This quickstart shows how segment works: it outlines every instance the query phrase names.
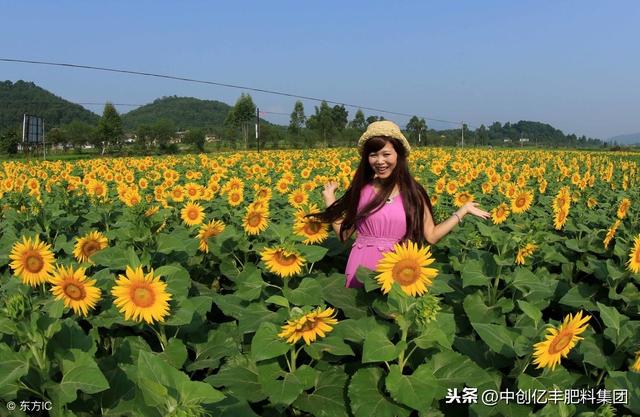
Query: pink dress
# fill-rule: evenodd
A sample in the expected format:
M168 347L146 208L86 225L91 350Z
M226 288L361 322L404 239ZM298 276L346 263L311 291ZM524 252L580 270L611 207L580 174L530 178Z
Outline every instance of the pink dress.
M382 257L383 253L393 250L393 245L401 240L406 232L406 222L404 206L400 195L393 197L392 203L383 203L383 207L378 211L370 215L356 224L357 236L352 247L345 271L347 288L358 288L364 285L356 279L355 274L359 265L375 271L377 263ZM358 213L362 210L368 202L375 198L375 190L371 184L367 184L362 189L358 206Z

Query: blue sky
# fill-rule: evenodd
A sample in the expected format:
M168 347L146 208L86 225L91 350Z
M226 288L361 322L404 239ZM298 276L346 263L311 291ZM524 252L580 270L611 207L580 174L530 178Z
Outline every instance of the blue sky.
M169 1L126 1L92 2L82 1L30 2L0 1L3 17L0 32L0 58L52 61L151 72L280 91L439 119L468 122L471 127L498 122L530 120L546 122L568 133L603 138L640 131L640 1L441 1L435 2L407 1L326 1L322 2L245 0L241 2ZM243 90L162 79L67 68L0 62L0 80L30 80L66 99L77 102L105 102L144 104L162 96L175 95L217 100L233 104ZM285 113L265 117L275 123L287 124L295 99L254 92L251 97L262 110ZM306 115L312 113L317 102L304 101ZM440 129L454 126L427 120L428 126ZM409 118L384 115L402 125ZM85 106L100 114L101 106ZM348 108L351 119L357 109ZM132 108L119 107L121 113Z

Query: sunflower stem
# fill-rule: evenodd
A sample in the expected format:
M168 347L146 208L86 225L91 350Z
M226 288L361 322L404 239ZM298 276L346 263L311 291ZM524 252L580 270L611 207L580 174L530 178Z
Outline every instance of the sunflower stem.
M312 262L309 268L308 269L308 274L311 274L313 267L315 263L316 262Z
M290 367L289 366L290 373L292 373L296 371L296 367L297 355L299 351L299 348L297 351L295 348L295 344L290 351L291 356ZM300 350L302 347L301 345L301 347Z
M599 386L606 371L604 368L601 372L595 385L597 386L595 387Z

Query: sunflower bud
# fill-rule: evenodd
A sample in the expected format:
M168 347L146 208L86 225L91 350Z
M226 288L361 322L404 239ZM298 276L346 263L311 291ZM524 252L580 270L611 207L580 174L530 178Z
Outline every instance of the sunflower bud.
M432 321L436 319L438 313L441 309L440 302L440 298L429 294L427 294L419 298L417 308L416 307L417 315L417 321L420 326L425 326Z
M31 309L30 305L29 298L20 293L15 293L7 298L5 303L4 310L8 318L17 321L23 319L27 313Z

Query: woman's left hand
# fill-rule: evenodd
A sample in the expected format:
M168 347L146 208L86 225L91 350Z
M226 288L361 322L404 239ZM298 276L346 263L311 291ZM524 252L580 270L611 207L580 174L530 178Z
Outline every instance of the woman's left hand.
M461 209L461 211L465 214L471 214L478 217L485 219L486 219L490 218L491 214L488 212L478 207L480 203L474 202L467 202Z

